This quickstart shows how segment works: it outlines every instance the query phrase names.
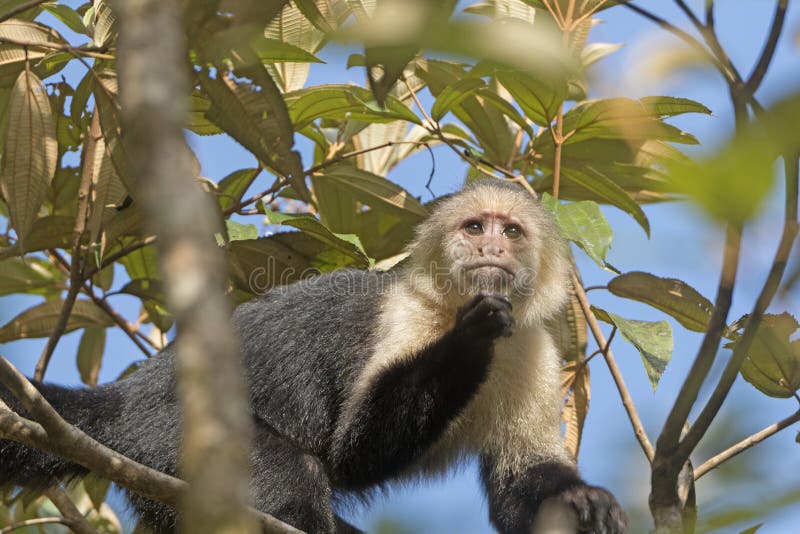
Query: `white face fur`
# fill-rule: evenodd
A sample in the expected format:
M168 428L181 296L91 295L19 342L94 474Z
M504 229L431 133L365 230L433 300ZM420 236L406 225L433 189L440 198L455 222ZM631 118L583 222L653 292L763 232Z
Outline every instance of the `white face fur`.
M567 298L570 266L566 256L566 248L551 217L529 193L509 184L491 180L485 180L469 186L459 193L442 201L434 210L430 218L418 228L416 239L409 248L414 268L433 278L433 285L424 287L434 298L451 302L456 308L477 293L496 293L508 297L515 306L517 319L529 324L540 322L558 311Z

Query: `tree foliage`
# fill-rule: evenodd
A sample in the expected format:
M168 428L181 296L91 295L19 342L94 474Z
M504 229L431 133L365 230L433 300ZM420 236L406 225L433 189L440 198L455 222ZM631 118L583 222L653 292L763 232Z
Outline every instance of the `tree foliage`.
M191 74L191 93L185 95L186 129L200 136L228 136L250 152L258 165L220 176L196 176L198 185L214 202L222 231L213 237L228 260L230 300L241 303L275 286L344 267L385 268L395 262L428 210L424 202L407 191L394 168L417 153L451 151L463 160L467 182L489 175L523 184L552 211L565 237L610 275L606 288L615 297L635 300L667 314L685 328L706 335L686 380L655 448L648 440L620 378L614 375L641 446L654 466L654 515L657 528L674 532L677 522L659 496L678 494L678 473L720 407L711 401L684 440L680 433L723 337L734 355L715 391L725 399L727 375L740 373L764 395L795 399L800 385L800 346L794 336L799 324L790 314L764 314L780 284L796 230L800 95L790 95L766 109L754 96L771 58L768 45L751 77L741 77L716 41L712 20L691 19L710 46L686 36L730 84L738 125L726 144L698 159L684 151L699 140L673 123L677 115L711 113L703 103L672 96L592 98L591 66L620 48L615 44L586 41L601 10L632 8L652 21L653 14L624 2L600 0L493 0L470 3L383 0L187 1L181 3L189 52L184 66ZM173 322L159 271L156 242L143 215L141 190L123 140L116 68L117 17L109 2L20 2L0 2L0 214L5 230L0 237L0 295L27 294L43 299L0 326L0 343L31 337L51 338L53 347L63 332L83 331L75 362L85 385L96 385L102 360L112 355L105 342L107 328L121 328L147 356L162 346ZM728 230L731 262L737 262L736 234L757 214L772 183L776 159L784 164L786 220L781 248L753 313L733 322L726 317L736 273L724 272L714 303L682 280L636 271L621 273L606 261L614 234L600 206L616 207L649 236L646 204L691 200ZM654 391L673 354L672 330L666 321L643 321L591 306L577 276L574 301L554 329L564 350L564 418L568 448L577 456L590 398L589 360L601 353L614 374L611 342L616 332L641 353L646 378ZM353 51L346 65L363 76L363 84L307 84L308 74L330 43L344 43ZM119 532L119 523L104 500L109 483L95 477L70 490L98 532ZM19 491L0 511L0 524L53 515L52 504L38 495ZM137 317L122 317L113 307L118 294L138 299L141 310ZM779 35L787 2L779 1L772 30ZM598 350L587 354L587 325ZM613 327L605 340L597 320ZM660 19L666 31L683 31ZM797 273L782 286L789 291Z

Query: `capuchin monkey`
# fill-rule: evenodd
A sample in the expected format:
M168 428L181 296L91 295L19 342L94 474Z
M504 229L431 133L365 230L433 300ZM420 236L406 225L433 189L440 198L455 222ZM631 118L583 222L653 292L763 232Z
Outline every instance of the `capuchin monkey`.
M563 445L560 424L560 356L544 324L567 302L570 268L566 250L553 221L533 197L516 186L496 180L482 180L439 202L428 220L420 225L405 260L389 272L342 270L274 290L235 309L232 320L239 335L256 436L252 448L252 502L259 509L311 534L354 530L334 514L334 503L350 495L362 496L391 482L439 473L466 458L477 456L492 525L503 534L531 532L541 503L559 502L573 509L582 531L625 533L626 517L609 491L585 484ZM170 345L127 379L88 389L70 389L44 383L36 386L65 418L106 446L157 470L176 476L180 441L179 407L175 392L175 349ZM41 486L86 475L84 467L10 441L0 440L0 484ZM160 533L175 529L175 511L132 493L128 497L144 522ZM25 413L6 390L0 389L3 400Z

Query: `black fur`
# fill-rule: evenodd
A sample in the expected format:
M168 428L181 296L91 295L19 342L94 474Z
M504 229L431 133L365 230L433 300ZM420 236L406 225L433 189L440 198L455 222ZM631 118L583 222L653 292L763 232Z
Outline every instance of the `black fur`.
M232 318L239 335L248 384L256 438L252 450L252 496L256 507L310 533L355 531L333 513L332 500L338 492L359 491L391 479L413 465L460 413L485 378L492 356L493 341L512 332L511 305L502 297L478 296L458 312L454 329L406 363L388 369L371 384L364 407L343 426L342 409L350 388L372 353L380 332L375 331L376 315L391 275L360 271L341 271L272 291L265 296L237 307ZM174 349L171 345L125 380L89 389L71 389L50 385L36 385L50 402L69 421L112 449L165 473L176 475L180 438L179 408L175 394ZM517 479L505 481L486 480L493 522L504 532L516 532L541 498L563 487L576 487L577 474L557 470L523 474ZM84 475L85 468L12 442L0 440L0 485L40 486ZM176 514L164 506L131 493L131 502L144 521L160 532L174 531ZM2 387L0 396L24 415L24 411Z

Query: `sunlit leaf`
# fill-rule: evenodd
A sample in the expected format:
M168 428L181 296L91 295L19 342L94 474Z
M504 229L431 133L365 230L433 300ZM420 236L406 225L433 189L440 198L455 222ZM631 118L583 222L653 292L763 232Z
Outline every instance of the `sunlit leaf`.
M263 28L256 25L239 25L224 29L212 35L203 43L202 52L204 58L219 67L223 67L229 64L234 68L238 68L266 63L286 62L322 62L317 57L303 49L280 40L265 37Z
M36 43L62 45L66 43L56 31L45 25L33 22L14 19L0 23L0 42L4 39L32 43L27 47L11 44L0 44L0 87L8 87L14 84L20 72L24 70L26 60L32 65L34 73L41 77L49 74L36 67L37 62L46 56L52 49L45 46L36 46Z
M250 239L257 239L259 236L257 227L252 224L243 224L227 219L225 221L229 241L236 241Z
M617 327L621 335L639 351L651 386L654 392L663 373L672 357L673 349L673 340L672 329L667 321L651 322L623 318L610 312L596 313L597 317L608 321L613 325Z
M50 300L26 310L15 317L0 329L0 344L17 339L48 337L56 326L63 306L63 300ZM91 302L86 300L76 300L64 332L70 332L77 329L96 326L107 327L114 325L113 321L99 308Z
M613 232L605 217L596 203L591 201L585 201L569 203L561 203L545 192L541 198L542 205L553 212L563 236L576 244L590 256L601 268L605 266L605 259L611 244Z
M8 204L12 224L23 246L44 200L55 172L57 160L57 144L52 113L46 91L40 80L31 71L23 71L19 76L11 92L7 110L8 114L5 130L2 163L0 167L0 189Z
M455 105L462 101L471 94L473 94L477 89L485 87L485 82L479 78L464 78L445 88L438 96L431 109L431 116L436 122L442 119L450 110Z
M590 43L585 46L581 52L581 61L584 67L590 66L623 47L623 44L611 43Z
M645 272L631 272L619 276L611 280L608 284L608 288L611 293L617 296L639 301L647 304L666 313L676 319L681 325L690 330L704 332L708 325L713 307L712 303L693 288L681 280L669 278L661 278Z
M260 172L259 168L252 168L248 169L242 169L232 172L220 181L218 185L217 194L220 207L223 211L230 209L237 205L241 200L243 196Z
M83 478L82 482L86 492L90 499L95 510L99 510L104 503L111 483L109 480L99 476L95 472L90 472L87 476Z
M567 87L565 81L553 81L549 83L523 73L501 70L496 73L498 81L509 91L529 119L542 126L547 126L553 121L560 106L567 96Z
M96 386L105 348L106 338L106 330L102 327L90 327L85 329L80 341L77 356L77 365L82 382L88 386Z
M59 3L45 3L42 7L56 18L63 23L75 33L88 35L88 30L81 17L77 12L65 4Z
M687 113L691 113L712 114L711 110L702 104L691 99L666 96L649 96L641 99L640 101L650 113L663 117L669 117Z

